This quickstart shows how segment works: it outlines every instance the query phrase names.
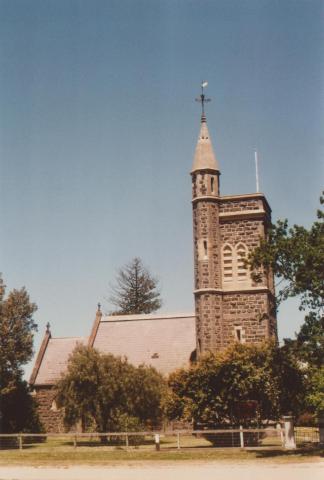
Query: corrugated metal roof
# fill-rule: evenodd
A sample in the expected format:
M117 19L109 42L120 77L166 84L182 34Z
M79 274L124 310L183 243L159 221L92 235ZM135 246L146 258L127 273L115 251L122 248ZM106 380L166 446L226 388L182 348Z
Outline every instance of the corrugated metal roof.
M61 375L66 369L69 355L72 353L77 343L87 344L87 338L79 337L69 337L67 338L50 338L35 380L35 385L52 385L59 379Z

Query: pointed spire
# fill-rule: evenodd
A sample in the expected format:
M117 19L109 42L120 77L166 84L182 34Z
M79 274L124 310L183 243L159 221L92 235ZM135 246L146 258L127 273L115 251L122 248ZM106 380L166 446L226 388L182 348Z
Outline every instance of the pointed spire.
M192 171L208 169L211 170L219 171L218 163L215 155L207 126L206 117L204 113L202 113L201 120L201 126L197 144L196 147L193 164Z

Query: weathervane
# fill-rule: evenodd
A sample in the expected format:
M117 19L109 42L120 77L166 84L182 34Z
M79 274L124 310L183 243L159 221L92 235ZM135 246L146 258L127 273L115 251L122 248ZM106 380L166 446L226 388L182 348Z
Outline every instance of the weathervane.
M206 81L202 81L201 84L201 93L200 97L195 99L197 101L201 103L202 107L202 116L205 116L205 102L210 102L211 100L210 98L206 98L204 92L204 87L205 89L208 85L208 82Z

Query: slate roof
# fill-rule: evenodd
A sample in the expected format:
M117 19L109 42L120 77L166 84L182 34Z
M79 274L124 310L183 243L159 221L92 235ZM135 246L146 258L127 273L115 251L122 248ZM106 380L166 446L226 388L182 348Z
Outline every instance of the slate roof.
M209 169L219 171L219 167L218 162L215 155L210 137L205 116L203 115L201 118L201 127L195 151L192 172L199 170Z
M66 338L50 338L48 342L39 367L34 384L35 385L52 385L59 379L61 375L66 369L69 355L71 354L78 342L86 345L88 339L81 337L68 337Z
M195 316L191 314L185 314L165 315L151 314L149 315L135 315L102 317L94 341L93 346L102 352L127 357L129 362L137 366L141 364L152 365L163 374L167 374L176 369L188 365L191 354L196 349Z
M152 365L163 374L167 374L178 368L188 366L190 357L196 346L195 325L195 316L191 314L182 314L168 315L150 314L148 315L137 315L96 317L97 323L94 338L89 341L96 348L103 353L110 353L117 356L127 357L129 362L137 366L141 364ZM36 360L30 383L34 385L54 385L66 369L68 358L78 342L86 345L89 339L80 337L64 338L52 338L50 332L46 332L44 339Z

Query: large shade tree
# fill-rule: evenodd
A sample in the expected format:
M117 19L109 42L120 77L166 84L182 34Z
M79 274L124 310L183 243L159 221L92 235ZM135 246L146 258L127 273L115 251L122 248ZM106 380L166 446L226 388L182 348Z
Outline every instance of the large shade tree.
M213 428L222 425L247 425L265 420L278 420L281 415L293 411L298 414L301 409L304 391L304 378L303 373L293 357L288 355L273 343L258 345L247 345L237 344L215 355L209 354L202 357L197 363L186 369L181 369L170 375L169 382L169 389L165 405L167 414L170 419L193 420L195 426L201 426Z
M320 209L317 212L317 219L309 229L302 226L296 225L289 227L288 220L280 220L270 228L268 237L260 240L260 245L250 254L248 262L252 271L252 275L256 281L261 281L263 269L272 271L278 280L277 287L277 302L279 303L289 297L300 297L300 309L313 311L319 317L323 316L324 298L324 221L324 211ZM324 204L324 196L320 196L320 205Z
M260 246L250 254L248 262L255 280L260 280L260 272L272 270L277 278L277 304L289 297L297 297L300 301L300 310L307 311L304 322L294 339L285 339L285 350L294 356L304 366L305 376L307 380L305 409L317 413L324 408L324 270L324 210L320 207L317 212L317 218L309 229L302 226L296 225L289 227L288 220L279 221L271 227L267 238L261 240ZM324 204L323 194L320 198L320 206Z
M135 424L145 426L159 423L162 412L160 404L165 386L163 378L154 368L143 366L136 367L128 363L127 359L107 354L100 354L95 348L78 345L69 359L67 372L58 383L57 403L60 407L64 407L64 423L69 428L81 421L83 430L90 428L100 432L119 431L127 427L131 429Z
M0 278L0 430L3 432L12 432L26 430L34 430L39 427L36 415L33 401L29 394L27 384L23 379L23 366L32 358L33 352L33 336L37 326L33 319L33 315L37 308L35 304L31 302L28 294L25 288L19 290L13 289L6 297L6 289L2 278Z

